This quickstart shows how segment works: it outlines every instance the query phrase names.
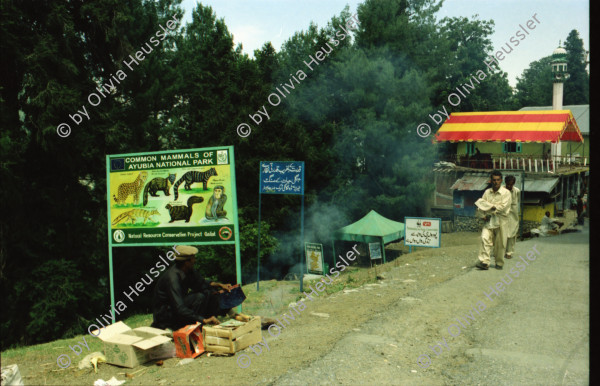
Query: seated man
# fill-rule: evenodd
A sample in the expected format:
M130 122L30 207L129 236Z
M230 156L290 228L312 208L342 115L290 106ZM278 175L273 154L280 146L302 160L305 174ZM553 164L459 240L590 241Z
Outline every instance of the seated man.
M169 328L173 330L179 329L187 325L199 322L203 324L220 324L215 316L228 314L238 320L247 321L248 317L236 314L233 309L227 310L219 309L219 296L213 289L231 290L231 285L207 281L194 270L195 256L198 252L197 248L190 246L177 246L176 265L168 269L159 279L154 289L153 308L153 314L154 320L151 326L162 329Z
M546 210L545 215L542 219L539 234L542 236L547 236L553 231L557 229L558 227L563 225L563 223L554 219L553 220L550 216L550 212Z

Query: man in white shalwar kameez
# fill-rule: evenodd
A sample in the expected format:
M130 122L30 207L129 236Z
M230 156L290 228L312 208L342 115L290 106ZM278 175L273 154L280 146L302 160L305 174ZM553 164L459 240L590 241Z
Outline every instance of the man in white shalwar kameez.
M482 198L476 201L475 205L485 214L485 223L482 231L480 248L478 257L479 261L475 266L486 271L489 267L492 248L494 251L496 269L502 269L504 262L504 256L507 243L508 229L508 216L511 205L511 193L505 188L501 186L502 182L502 176L501 172L494 170L491 174L492 187L487 189L484 193Z
M520 190L514 186L516 180L514 176L510 175L505 177L505 188L511 192L511 205L508 217L507 232L508 230L507 239L506 252L505 259L511 259L514 252L514 248L519 227L519 212L520 194Z

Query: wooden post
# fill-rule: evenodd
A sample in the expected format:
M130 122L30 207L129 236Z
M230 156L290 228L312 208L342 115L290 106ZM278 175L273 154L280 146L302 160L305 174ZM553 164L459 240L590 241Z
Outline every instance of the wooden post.
M304 265L304 261L305 257L304 248L304 194L302 194L301 197L301 246L300 269L300 286L299 291L303 293L303 287ZM303 170L302 176L303 182L304 180L304 168L301 169Z

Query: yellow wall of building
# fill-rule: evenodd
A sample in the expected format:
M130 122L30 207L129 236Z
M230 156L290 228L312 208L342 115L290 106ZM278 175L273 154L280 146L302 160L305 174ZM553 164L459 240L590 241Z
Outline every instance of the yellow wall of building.
M530 221L535 221L540 222L545 215L545 211L549 211L551 217L554 217L554 203L549 203L544 206L534 205L523 205L523 220Z
M522 143L522 153L512 153L518 156L520 155L527 156L538 156L540 159L544 156L542 155L552 148L550 143ZM589 138L585 138L584 144L573 142L561 142L561 154L565 156L569 155L569 144L571 147L571 152L574 154L578 153L581 156L589 156ZM502 143L490 142L476 142L476 148L482 153L490 153L496 155L503 154L503 148ZM467 155L467 142L461 142L457 144L457 155Z
M487 153L498 154L502 153L502 143L490 142L476 142L475 147L482 153ZM467 142L459 142L457 148L457 155L466 155L467 146Z
M570 142L562 142L561 147L561 154L567 157L570 153L569 149L571 148L571 152L575 155L576 154L581 157L585 155L585 156L590 157L589 148L589 137L584 139L584 143Z
M541 158L545 150L546 153L549 148L550 150L550 144L536 143L523 143L522 146L522 150L521 154L524 155L530 155L537 156Z

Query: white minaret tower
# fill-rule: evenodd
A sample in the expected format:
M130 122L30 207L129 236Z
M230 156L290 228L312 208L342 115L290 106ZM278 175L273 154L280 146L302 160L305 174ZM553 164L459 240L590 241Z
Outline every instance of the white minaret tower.
M563 97L564 81L568 79L570 76L567 72L567 62L566 58L567 52L561 45L559 41L559 47L555 49L552 55L551 65L553 77L553 89L552 110L563 110ZM551 154L556 165L560 161L561 151L561 143L559 142L551 145Z

